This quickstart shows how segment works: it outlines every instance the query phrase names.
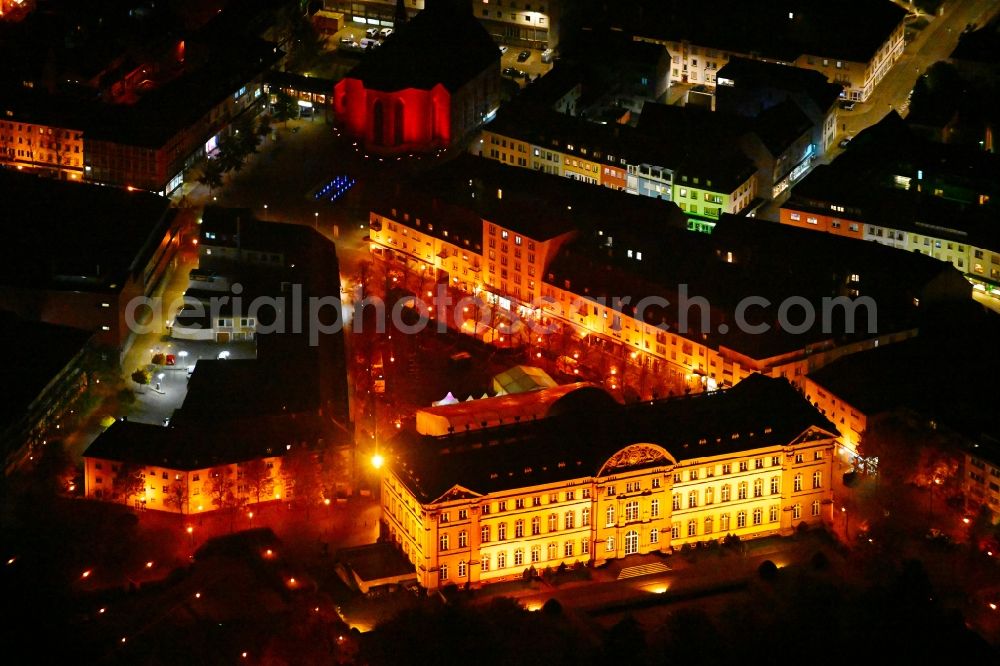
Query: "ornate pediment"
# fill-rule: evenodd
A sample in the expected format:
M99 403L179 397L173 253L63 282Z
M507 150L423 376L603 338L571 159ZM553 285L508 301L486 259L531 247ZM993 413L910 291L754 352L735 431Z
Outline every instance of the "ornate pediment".
M459 485L455 485L441 496L432 502L430 504L436 504L465 499L472 499L480 497L481 495Z
M665 449L657 445L641 443L631 445L617 452L605 462L598 474L600 476L614 472L614 470L631 468L656 463L667 465L675 464L675 461Z

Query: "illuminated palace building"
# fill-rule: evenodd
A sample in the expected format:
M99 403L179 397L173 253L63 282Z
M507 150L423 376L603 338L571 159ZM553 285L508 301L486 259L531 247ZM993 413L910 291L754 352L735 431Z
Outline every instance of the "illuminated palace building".
M431 5L400 28L377 50L369 55L334 87L334 110L338 123L348 135L359 139L366 149L385 152L427 151L451 146L492 116L499 104L500 82L500 52L490 36L467 11L458 10L443 2Z
M621 406L599 387L583 383L432 408L417 413L415 427L406 429L391 443L382 481L382 529L414 565L419 583L427 589L521 578L525 569L600 563L632 555L671 551L678 546L738 535L741 539L789 533L802 523L819 524L832 518L831 476L836 429L784 380L755 375L724 392Z

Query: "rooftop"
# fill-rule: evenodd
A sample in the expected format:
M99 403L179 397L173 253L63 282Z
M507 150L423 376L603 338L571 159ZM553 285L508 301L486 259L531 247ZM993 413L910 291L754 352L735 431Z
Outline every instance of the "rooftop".
M609 458L629 444L648 443L663 447L676 461L731 454L736 451L786 445L813 427L831 434L837 431L786 380L753 375L732 389L695 396L622 406L605 396L605 400L583 399L543 418L439 437L423 436L408 429L392 441L389 465L421 502L435 502L456 485L479 494L597 475ZM639 462L636 467L673 464L667 458ZM604 393L593 387L582 390Z
M942 313L937 328L920 332L920 337L844 357L809 375L816 384L870 417L904 409L938 421L974 439L985 438L1000 439L1000 418L995 411L981 408L982 396L992 391L992 379L1000 370L1000 357L995 348L995 341L1000 338L1000 316L970 303L966 308ZM962 364L939 363L941 349L980 349L976 356L976 370L957 382L955 372Z
M347 74L347 78L362 80L366 88L387 92L410 88L429 90L441 83L448 91L455 92L484 70L493 66L499 73L500 51L490 35L470 12L452 9L448 3L429 4L391 35L381 47L366 55L360 64Z
M130 276L142 270L166 234L173 220L168 199L145 192L49 179L3 170L0 174L0 200L4 201L6 223L3 229L5 241L0 247L0 284L38 289L46 288L75 290L118 291L124 286Z
M0 405L0 431L26 414L30 406L81 352L91 338L91 333L73 328L38 322L25 321L5 312L0 312L0 349L8 350L7 357L0 366L0 383L4 388L4 399Z
M825 112L838 100L843 89L840 84L832 83L820 72L772 62L735 57L730 57L724 66L718 71L717 78L719 88L716 94L725 94L727 86L720 81L726 79L733 82L731 86L741 91L758 88L772 88L805 94L816 106L819 111Z
M84 453L85 457L116 461L147 466L160 466L177 470L198 470L220 465L244 462L257 458L283 455L287 446L321 439L326 428L320 415L297 415L291 418L280 416L246 416L239 419L225 419L165 427L128 421L118 421L97 437Z
M555 175L504 165L494 161L464 153L397 189L405 202L426 201L424 205L415 209L438 214L445 213L453 226L469 227L465 233L471 235L472 220L461 210L472 211L480 218L536 240L548 240L571 232L601 228L634 228L655 232L667 228L686 229L685 217L676 204L583 183ZM476 243L483 243L481 226L474 237ZM395 197L386 197L388 203Z
M714 0L706 5L676 0L642 0L626 5L613 5L607 22L636 36L673 41L687 41L693 45L747 54L754 53L763 58L792 62L802 54L866 63L872 59L906 15L906 10L890 0L839 0L833 3L822 0L794 0L778 3L768 0Z

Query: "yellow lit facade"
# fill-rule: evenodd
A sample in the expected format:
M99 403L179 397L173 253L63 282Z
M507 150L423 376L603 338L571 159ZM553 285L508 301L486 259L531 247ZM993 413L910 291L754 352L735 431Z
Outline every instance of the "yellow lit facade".
M231 479L231 490L240 503L254 504L258 499L244 481L243 465L234 463L194 470L182 470L159 466L142 467L145 483L143 491L131 498L133 505L140 508L186 514L204 513L220 508L213 503L211 473L223 470ZM121 462L107 459L84 457L85 496L92 499L114 500L114 479L123 466ZM288 496L281 473L281 456L270 456L262 459L270 473L267 491L261 494L261 502L277 500ZM179 506L176 500L178 496L186 498ZM179 484L183 490L177 491L174 484Z
M57 175L63 179L82 180L84 172L84 145L82 131L22 122L10 117L0 118L0 162L21 170L34 170L53 175Z
M733 439L746 438L749 447L737 454L676 459L666 449L651 443L634 443L613 454L595 475L582 470L579 477L557 483L531 485L531 467L525 467L525 484L502 492L480 494L457 485L433 502L421 503L404 480L387 466L382 477L382 515L388 536L414 564L420 585L431 590L447 583L461 585L519 579L529 566L539 570L583 562L595 565L636 554L667 552L682 545L721 539L732 533L744 539L789 533L802 523L817 524L831 520L833 459L836 434L813 427L786 444L753 448L753 436L763 437L770 431L731 433Z

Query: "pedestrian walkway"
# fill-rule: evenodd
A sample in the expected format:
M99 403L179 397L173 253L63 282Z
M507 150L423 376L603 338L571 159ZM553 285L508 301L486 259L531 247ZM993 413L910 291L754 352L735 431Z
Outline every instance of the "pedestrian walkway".
M623 568L616 579L620 580L648 575L665 573L673 570L670 566L662 562L651 563Z

